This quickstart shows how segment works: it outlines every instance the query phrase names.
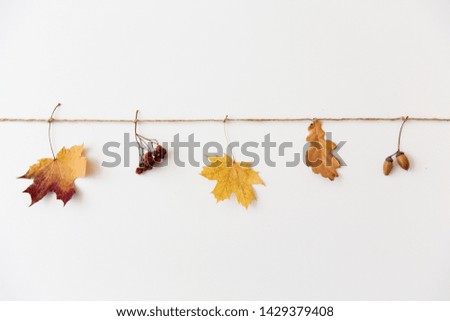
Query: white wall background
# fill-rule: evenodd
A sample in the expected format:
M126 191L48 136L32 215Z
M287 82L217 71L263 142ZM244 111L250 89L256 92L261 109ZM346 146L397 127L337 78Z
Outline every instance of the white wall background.
M0 212L0 299L174 300L381 299L450 299L450 170L450 123L411 122L405 125L403 147L413 163L410 172L396 170L387 178L380 173L384 157L394 151L400 122L358 123L323 122L336 141L348 141L340 153L348 165L340 170L340 178L330 183L302 165L296 168L257 166L266 186L256 186L258 201L246 211L233 200L217 204L210 193L215 183L199 176L200 168L171 166L140 176L134 175L135 156L131 168L102 168L102 145L109 141L122 141L124 132L132 132L132 124L54 124L54 147L84 143L90 163L89 177L77 180L77 194L64 209L52 194L29 209L29 195L20 193L31 182L15 179L39 158L50 156L45 124L1 123ZM64 103L56 116L66 118L131 118L139 106L142 118L234 117L408 116L450 117L450 3L446 1L108 1L1 1L0 6L0 117L47 117L57 102ZM229 124L230 140L259 141L269 132L277 142L290 141L301 147L306 136L308 123ZM141 133L169 142L177 132L185 139L192 132L203 143L214 140L224 143L222 124L142 124Z

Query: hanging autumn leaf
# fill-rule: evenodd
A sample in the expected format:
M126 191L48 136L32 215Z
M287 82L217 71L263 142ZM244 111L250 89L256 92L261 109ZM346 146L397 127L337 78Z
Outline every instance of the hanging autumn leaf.
M309 134L306 139L310 144L306 153L306 165L312 168L313 172L331 180L339 176L336 169L340 167L340 164L337 158L333 156L332 151L336 148L336 144L329 140L324 139L325 133L322 129L321 122L318 120L314 120L312 124L308 127Z
M223 157L217 156L208 158L211 163L209 166L204 166L201 175L210 180L217 180L217 184L212 192L217 200L217 201L221 201L225 199L229 199L232 193L234 193L239 203L246 208L247 208L256 197L252 185L255 184L264 184L257 172L250 167L250 163L242 162L236 162L225 153Z
M50 192L55 192L58 199L62 200L65 205L71 198L75 192L75 186L74 182L76 178L85 176L86 170L86 157L82 156L83 150L83 146L72 146L70 149L62 148L55 158L48 158L40 159L39 162L31 166L25 175L18 178L33 179L33 184L28 187L24 192L30 194L32 202L30 206L41 200L44 196Z

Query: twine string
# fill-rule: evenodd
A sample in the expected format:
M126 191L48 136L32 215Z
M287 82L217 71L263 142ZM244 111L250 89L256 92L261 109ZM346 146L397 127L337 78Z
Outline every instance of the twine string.
M227 118L226 122L296 122L311 121L311 119L319 119L325 121L403 121L405 117L318 117L314 118L308 117L302 118ZM133 119L62 119L64 118L59 119L51 117L50 119L40 118L0 118L0 122L46 122L50 123L54 122L75 123L134 123L137 121ZM140 119L139 122L142 123L148 122L155 123L179 123L202 122L223 122L225 119L215 118L192 118L190 119ZM450 118L428 117L409 117L407 121L442 122L450 122Z

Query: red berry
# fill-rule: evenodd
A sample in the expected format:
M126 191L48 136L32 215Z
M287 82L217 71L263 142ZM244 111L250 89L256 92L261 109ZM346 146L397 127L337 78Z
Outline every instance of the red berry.
M167 153L166 149L161 146L162 145L157 145L154 151L154 154L155 158L158 157L164 158Z
M141 174L145 171L144 170L142 167L138 167L137 169L136 167L136 174L140 175Z
M144 160L143 160L145 164L147 164L151 166L154 164L154 159L150 152L146 152L144 156Z

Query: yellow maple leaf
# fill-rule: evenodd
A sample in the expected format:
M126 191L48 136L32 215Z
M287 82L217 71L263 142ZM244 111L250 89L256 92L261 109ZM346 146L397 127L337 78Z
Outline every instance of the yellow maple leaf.
M317 174L320 174L324 177L334 180L334 178L339 176L336 169L340 167L338 159L334 156L332 152L335 148L336 144L329 140L324 139L325 133L322 129L321 123L319 120L315 120L308 128L309 134L306 139L310 144L306 153L306 165L312 168L312 171Z
M82 156L83 150L83 146L72 146L70 149L62 148L57 155L55 159L51 158L47 158L41 159L35 164L30 167L26 174L18 178L33 179L33 184L28 187L24 192L30 194L31 198L31 202L30 206L41 200L44 196L50 192L55 192L58 199L62 200L65 205L71 198L75 192L75 186L74 182L76 178L85 176L86 172L86 157Z
M236 162L225 153L223 157L219 156L211 157L208 158L211 164L208 166L204 166L201 175L210 180L217 180L217 184L212 192L217 200L217 201L221 201L225 199L229 199L232 193L234 193L239 203L247 209L249 205L256 197L252 185L255 184L260 184L264 185L264 183L259 176L258 173L251 168L249 163L243 162Z

